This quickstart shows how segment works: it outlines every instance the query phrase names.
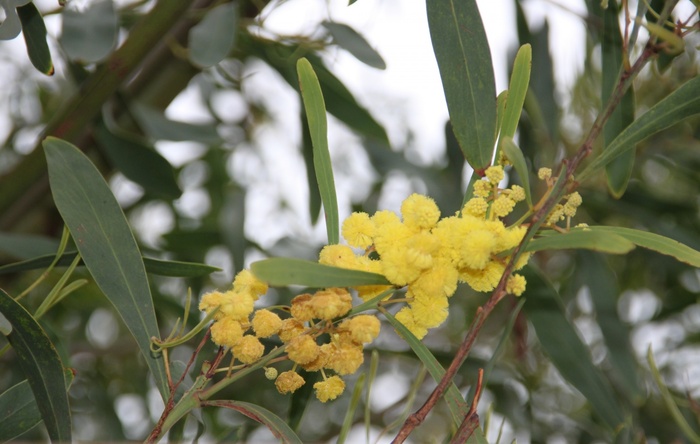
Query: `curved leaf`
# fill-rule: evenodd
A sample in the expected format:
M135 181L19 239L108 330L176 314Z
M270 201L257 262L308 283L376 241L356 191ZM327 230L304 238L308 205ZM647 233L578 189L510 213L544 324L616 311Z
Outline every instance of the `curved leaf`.
M589 229L573 229L567 233L549 232L541 233L542 237L534 239L528 243L525 251L535 251L555 249L586 249L615 254L624 254L630 251L634 248L634 243L622 236L612 233Z
M684 244L672 239L653 233L629 228L606 226L595 226L589 228L595 232L600 232L608 234L612 234L623 237L638 246L652 250L665 255L671 256L681 262L700 268L700 252L691 248Z
M168 119L163 113L140 103L132 103L130 108L139 123L150 137L157 140L184 141L195 141L207 144L215 144L220 142L221 138L218 133L215 126L211 124L196 124Z
M69 58L83 62L91 63L99 61L109 55L116 44L118 35L118 19L111 0L102 0L90 3L86 9L79 11L75 9L65 9L62 13L62 30L60 41Z
M221 407L234 410L264 425L280 440L284 443L297 444L303 443L290 427L280 418L272 412L257 405L241 401L223 400L204 401L202 404L208 406Z
M47 33L46 27L40 12L32 2L17 8L17 13L21 22L22 27L22 31L25 41L29 58L35 68L44 74L51 76L54 74L54 68L51 56L46 39Z
M651 135L700 112L700 77L695 77L684 84L652 107L643 115L638 118L616 137L608 146L606 150L597 157L577 176L577 180L582 181L589 178L593 174L618 156L632 149L640 142Z
M351 27L345 24L327 21L320 23L329 31L335 43L340 47L346 50L350 53L358 60L369 66L382 70L386 68L386 64L379 53L371 47L364 37Z
M160 337L150 290L140 252L123 212L103 178L88 158L73 145L56 138L48 137L43 143L48 165L50 185L56 205L73 238L86 266L99 287L114 306L135 339L163 397L167 398L169 391L162 356L154 356L150 350L150 337Z
M482 170L490 165L494 147L496 124L496 100L495 83L488 41L475 0L427 0L426 5L431 38L441 77L451 122L457 139L468 162L476 170Z
M613 431L624 424L625 414L615 397L611 386L591 360L590 352L580 338L575 328L565 316L565 311L558 294L552 285L529 265L523 271L528 283L527 289L522 297L526 298L524 309L536 332L540 343L554 365L565 379L584 395L598 415Z
M532 199L529 181L529 172L525 158L521 150L509 136L502 139L502 145L503 153L513 165L514 168L518 174L524 190L528 206L532 208Z
M52 442L71 442L71 424L70 411L63 367L59 356L55 348L46 334L29 312L6 293L0 289L0 311L12 325L12 332L6 336L19 358L19 364L26 377L37 404L50 438Z
M383 275L363 271L340 268L300 259L286 258L272 258L252 263L250 269L257 278L273 286L301 285L314 288L339 287L351 287L363 285L391 285Z
M326 110L320 85L310 62L304 58L297 60L297 68L302 99L309 127L313 149L313 164L324 209L327 234L329 244L337 244L340 240L340 225L336 192L330 155L328 146Z
M0 252L16 258L24 260L57 251L59 244L58 240L50 237L37 235L16 233L4 233L0 232Z
M189 57L195 64L201 67L209 67L217 64L227 56L233 48L237 31L238 15L237 11L238 5L235 1L219 5L209 10L201 21L190 30L188 35Z
M507 100L500 132L501 137L514 137L523 107L529 84L532 60L532 49L530 44L524 44L519 49L516 55L510 80Z

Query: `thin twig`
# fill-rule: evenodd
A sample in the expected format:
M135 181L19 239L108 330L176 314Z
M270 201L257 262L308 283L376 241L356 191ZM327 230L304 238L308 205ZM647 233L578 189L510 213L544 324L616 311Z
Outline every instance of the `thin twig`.
M466 442L479 425L479 417L476 411L481 394L483 383L483 376L484 372L483 369L479 369L474 397L468 413L465 417L462 423L453 437L450 441L450 444L458 444Z

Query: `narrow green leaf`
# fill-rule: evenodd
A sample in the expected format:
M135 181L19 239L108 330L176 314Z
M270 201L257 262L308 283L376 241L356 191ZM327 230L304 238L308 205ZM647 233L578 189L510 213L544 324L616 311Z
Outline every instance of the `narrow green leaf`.
M104 125L98 125L94 134L102 149L111 164L128 178L143 187L146 191L170 200L179 198L182 193L176 181L172 165L153 148L126 134L118 134L110 132Z
M0 411L3 415L2 422L2 427L0 427L0 441L4 442L12 440L27 432L42 422L42 417L35 398L28 380L24 380L8 389L0 395ZM66 369L63 374L68 388L72 382L74 375L70 369Z
M385 310L380 310L389 322L409 345L416 355L421 361L435 381L439 383L445 373L444 369L433 355L423 343L419 340L400 322L390 313ZM468 413L469 408L453 381L443 396L450 410L455 425L459 426Z
M496 100L495 83L489 45L477 5L475 0L427 0L426 5L431 38L441 77L450 117L456 137L469 164L477 171L482 170L490 165L494 149L496 122Z
M351 398L350 403L346 410L345 415L340 432L336 441L337 444L344 444L354 422L355 414L357 411L365 383L366 373L362 373L356 381Z
M363 271L340 268L300 259L288 258L271 258L251 264L251 270L257 278L273 286L301 285L314 288L339 287L351 287L363 285L391 285L383 275Z
M264 425L274 434L276 438L287 444L302 444L302 442L294 432L283 420L273 413L257 405L245 402L225 400L204 401L203 405L227 408L238 412Z
M604 26L601 40L602 50L602 104L606 104L618 82L623 68L623 42L618 19L618 9L616 3L612 2L607 9L602 11ZM630 86L604 126L603 135L606 146L611 142L628 126L634 121L635 107L634 87ZM629 150L606 165L606 175L609 192L616 198L620 198L626 189L634 167L635 155L634 150Z
M0 232L0 252L4 253L15 258L24 260L32 258L37 256L49 254L57 251L60 242L56 239L45 236L15 233L4 233Z
M547 232L541 233L542 236L532 240L527 245L525 251L537 251L555 249L586 249L615 254L624 254L630 251L634 248L634 243L623 236L613 233L597 230L581 229L575 228L570 231L565 233L553 232Z
M56 205L70 232L87 267L98 286L114 306L134 337L163 397L167 398L169 391L162 356L154 356L150 350L150 337L159 337L159 333L149 285L140 252L125 216L107 184L89 159L74 146L60 139L48 137L43 143L48 165L50 185Z
M317 179L313 162L314 162L313 143L312 145L311 136L309 131L308 120L304 111L302 110L300 118L302 127L302 153L306 169L307 181L309 192L309 212L311 223L315 224L318 220L322 206L321 198Z
M320 23L329 31L335 43L340 47L346 50L358 60L372 67L383 70L386 69L386 64L379 53L371 47L364 37L351 27L345 24L327 21Z
M608 145L607 149L597 157L577 176L577 180L582 181L588 178L618 156L632 149L640 142L651 135L700 112L700 77L694 77L652 107L624 130Z
M671 256L679 261L690 265L694 267L700 267L700 252L691 248L686 245L672 239L657 234L635 229L621 227L603 226L590 227L592 231L612 234L623 237L638 246L652 250L665 255Z
M188 42L190 60L200 67L209 67L217 64L225 58L233 49L238 28L238 4L234 2L219 5L208 11L202 20L189 31Z
M118 32L118 19L111 0L102 0L88 4L87 8L79 10L71 8L67 8L61 12L62 22L62 32L59 40L70 59L86 63L92 63L102 60L113 50L117 42Z
M508 97L509 93L508 90L503 90L497 97L497 117L496 132L498 135L501 131L503 123L503 119L505 114L505 109L508 101Z
M516 55L511 75L508 93L508 97L504 113L503 121L500 133L502 137L514 137L522 111L529 84L532 60L532 49L530 44L524 44L519 49Z
M71 442L71 422L66 383L65 384L63 366L55 348L46 334L29 312L6 293L0 289L0 311L12 325L12 331L6 338L12 346L19 359L19 364L28 381L50 438L52 442Z
M131 110L148 135L155 140L186 141L194 141L209 144L215 144L220 142L221 138L218 133L215 126L211 124L195 124L168 119L160 112L145 105L137 103L132 103Z
M321 88L313 68L307 59L302 58L297 61L297 68L301 93L309 127L313 149L313 162L324 210L328 240L328 244L336 244L340 242L338 207L332 167L328 145L326 111Z
M538 272L529 266L522 271L528 282L527 290L522 297L526 298L524 309L536 332L540 343L554 365L565 379L586 397L595 412L614 431L624 423L625 414L615 397L611 386L591 360L590 353L580 338L575 328L566 317L564 308L554 287Z
M524 190L528 206L532 208L532 199L529 181L529 172L525 158L520 148L515 143L512 138L507 136L502 139L502 145L503 153L513 165L514 168L518 174Z
M21 22L22 27L22 31L25 41L29 58L35 68L44 74L51 76L54 74L54 68L51 56L46 39L47 31L42 16L34 4L31 2L17 8L17 12Z

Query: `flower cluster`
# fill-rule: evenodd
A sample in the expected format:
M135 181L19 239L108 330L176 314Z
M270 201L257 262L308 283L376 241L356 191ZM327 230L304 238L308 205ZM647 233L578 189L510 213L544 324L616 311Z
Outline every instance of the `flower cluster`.
M525 198L524 190L517 186L504 190L497 187L504 175L501 165L486 169L486 179L476 183L473 198L467 202L460 214L442 218L438 207L431 198L417 194L410 195L401 205L402 218L390 211L379 211L370 217L367 213L357 212L349 216L342 225L342 234L350 246L330 245L321 250L320 263L382 274L395 286L406 286L408 304L395 315L417 338L425 337L429 328L440 326L448 316L448 298L454 294L459 281L465 282L477 291L491 291L496 287L510 258L508 252L520 243L525 233L525 227L506 227L500 218L509 214L517 202ZM513 274L507 281L507 291L519 296L525 290L525 278ZM381 286L357 287L358 295L365 300L378 295L388 287ZM529 255L523 254L514 268L519 269L527 263ZM356 256L351 247L364 249L364 254Z
M363 345L372 342L379 334L380 322L374 315L359 315L341 320L352 309L352 297L346 288L331 288L320 290L313 294L305 293L295 297L288 308L292 316L284 319L269 309L254 310L254 301L267 290L267 286L256 279L247 269L237 275L232 290L224 293L218 292L208 293L202 297L199 308L208 313L218 307L214 315L215 321L211 328L212 339L216 344L229 348L236 359L245 364L251 364L262 357L265 349L259 339L276 336L284 343L288 359L294 362L294 369L277 374L274 368L266 368L266 376L274 380L279 393L293 393L306 382L295 370L300 367L307 371L322 371L323 380L314 384L317 398L323 402L337 398L344 390L345 384L341 377L356 372L364 360ZM327 376L326 370L334 371L335 375Z

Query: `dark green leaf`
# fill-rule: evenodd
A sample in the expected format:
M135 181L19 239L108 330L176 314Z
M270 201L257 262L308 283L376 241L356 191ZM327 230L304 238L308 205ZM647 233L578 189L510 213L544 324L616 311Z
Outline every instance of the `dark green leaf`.
M191 60L200 67L209 67L217 64L227 56L233 48L238 27L238 14L237 9L239 5L235 2L221 4L211 9L198 24L191 28L189 35L189 55Z
M322 93L318 80L310 63L304 58L300 58L297 63L301 94L310 132L313 148L313 163L320 194L323 203L328 240L328 244L337 244L340 240L340 225L336 192L330 155L328 145L326 111Z
M111 0L101 0L91 3L85 10L66 9L61 13L63 26L60 41L69 58L86 63L91 63L99 61L107 56L115 47L118 35L118 19Z
M620 155L635 148L636 144L655 133L700 112L700 77L695 77L685 83L651 108L644 114L638 118L616 137L601 154L597 157L577 176L577 180L582 181L587 179L593 174Z
M522 271L527 280L527 288L523 296L526 300L524 309L536 332L540 343L554 365L565 379L586 397L595 412L614 431L623 424L626 416L613 394L612 388L596 366L592 363L589 351L580 338L575 328L566 317L564 308L554 287L538 272L528 266Z
M6 293L0 289L0 311L12 325L12 331L7 337L19 359L19 364L28 381L50 438L52 442L71 442L71 422L66 383L65 384L63 366L56 350L46 334L29 312Z
M47 34L46 28L41 14L33 3L29 3L16 9L22 25L22 30L30 60L34 67L42 73L50 76L54 74L54 69L46 38Z
M535 251L555 249L586 249L604 252L614 254L624 254L630 251L634 248L634 243L622 236L612 233L589 229L579 229L575 228L570 231L565 233L553 232L545 232L541 237L534 239L527 244L526 251Z
M345 269L300 259L284 258L271 258L251 264L251 270L257 278L273 286L300 285L315 288L340 287L350 287L364 285L391 285L383 275L356 270Z
M43 236L17 233L0 233L0 252L21 260L32 258L37 256L49 254L57 251L59 244L59 240Z
M517 172L523 187L528 205L530 207L532 207L532 202L531 191L529 181L529 172L526 161L522 152L510 137L505 137L502 141L502 146L503 152L508 159L513 165L513 167Z
M302 133L302 152L306 169L308 187L309 189L309 212L311 223L314 224L318 221L321 209L321 198L317 179L313 163L314 159L313 152L313 146L309 129L306 113L302 111L301 115Z
M150 350L150 337L159 337L159 333L149 286L140 252L125 216L107 184L89 159L74 146L57 138L49 137L43 143L48 165L50 184L56 206L69 229L86 266L97 284L116 309L134 337L163 397L167 398L169 391L162 356L154 356Z
M476 170L481 170L490 165L494 147L496 124L496 100L495 83L490 52L486 35L475 0L426 0L427 12L431 38L441 77L449 112L455 135L469 164Z
M215 144L221 141L215 126L210 124L195 124L171 120L167 118L160 112L141 104L136 103L132 105L132 111L148 135L156 140L185 141L194 141L209 144Z
M182 193L176 181L173 169L168 161L152 148L125 134L119 135L111 132L103 125L99 125L94 133L96 138L110 162L129 179L140 185L147 191L157 196L169 199L177 199Z
M301 444L302 442L294 432L283 420L273 413L257 405L245 402L224 400L205 401L204 404L210 406L221 407L234 410L266 426L275 436L278 439L285 443Z
M346 50L350 53L358 60L372 67L384 70L386 68L386 64L379 53L371 47L364 37L351 27L345 24L327 21L323 21L322 24L331 34L335 43L340 47Z

